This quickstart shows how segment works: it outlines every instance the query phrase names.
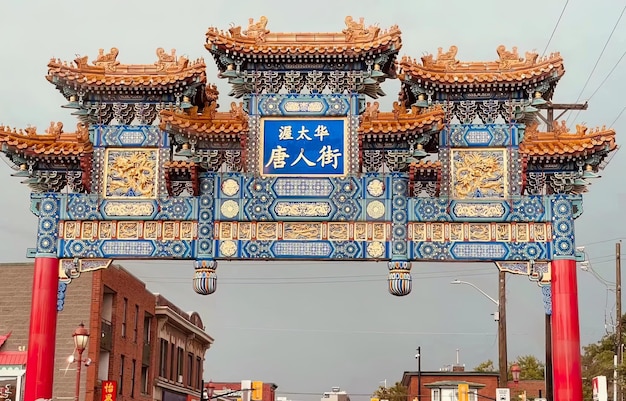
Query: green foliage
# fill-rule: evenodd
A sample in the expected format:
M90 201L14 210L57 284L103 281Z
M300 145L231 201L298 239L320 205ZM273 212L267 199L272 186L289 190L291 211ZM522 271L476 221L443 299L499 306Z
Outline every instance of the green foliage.
M398 401L407 401L408 393L408 387L404 386L399 382L397 382L391 387L379 386L377 390L373 393L372 397L377 398L381 400Z
M534 356L530 355L523 356L517 356L516 362L510 363L508 369L509 373L508 374L509 380L512 380L511 366L515 363L519 364L520 370L520 380L544 380L545 374L545 364L538 359Z
M497 370L494 365L494 362L490 359L481 363L473 369L474 371L479 372L497 372Z
M583 347L583 352L581 360L582 364L583 388L583 399L592 399L592 390L591 381L593 377L600 376L606 376L609 389L608 394L608 399L612 401L613 397L612 386L613 380L614 360L614 356L617 349L617 343L615 333L605 335L597 342ZM626 385L626 364L623 362L618 368L618 384L624 389ZM626 315L622 315L622 328L626 322Z

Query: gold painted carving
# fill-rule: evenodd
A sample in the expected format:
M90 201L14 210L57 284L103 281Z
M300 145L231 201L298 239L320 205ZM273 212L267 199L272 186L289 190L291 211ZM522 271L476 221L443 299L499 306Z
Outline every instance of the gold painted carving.
M108 149L106 154L107 168L105 176L105 197L111 197L150 198L156 198L157 158L157 149Z
M378 258L383 256L384 252L384 245L380 242L372 242L367 245L367 255L373 258Z
M143 235L145 239L157 239L158 235L158 223L153 221L146 221L145 223L144 221Z
M533 235L535 241L547 241L548 237L547 236L547 232L545 224L542 224L536 223L533 225L534 231Z
M98 235L100 239L108 239L112 238L113 235L114 225L112 222L100 222L99 224L98 231Z
M524 242L529 241L530 236L529 227L528 223L517 223L516 226L516 235L517 241Z
M490 223L469 223L469 241L491 241L490 228Z
M78 223L71 221L69 221L65 223L65 239L73 239L80 235L80 227Z
M462 241L464 240L463 227L463 223L451 223L450 226L450 241Z
M499 223L497 224L496 225L496 241L510 241L511 237L511 227L509 223Z
M285 111L290 112L320 112L323 110L324 106L322 102L316 101L301 102L297 101L288 101L284 103L284 107Z
M238 238L243 240L247 240L251 239L251 235L252 229L251 230L252 224L248 222L240 222L238 225Z
M384 241L387 239L386 230L387 225L384 223L374 223L372 226L372 239L376 241Z
M506 188L505 175L504 150L454 150L452 160L452 178L453 196L458 199L495 198L504 198Z
M432 223L431 226L431 231L432 229L431 235L432 241L444 241L444 223Z
M415 223L412 225L413 233L413 240L416 241L426 241L427 236L426 235L426 224L424 223Z
M368 229L367 231L368 224L366 223L354 223L354 239L357 241L363 241L367 240L368 236Z
M456 216L460 218L467 217L500 217L504 215L505 211L504 206L500 203L456 203L454 207L454 212Z
M125 222L119 222L117 226L118 231L117 236L118 239L137 239L139 236L139 222L129 222L123 221Z
M150 216L154 211L154 204L151 202L114 202L109 201L105 205L104 211L107 216Z
M366 210L368 215L372 218L378 219L379 218L383 216L385 212L385 207L383 203L380 201L376 200L368 203Z
M343 241L347 241L349 238L349 223L328 223L328 239L330 240ZM355 237L356 240L356 234Z
M265 223L257 223L257 240L276 240L277 238L278 224L274 222L269 222Z
M219 248L222 255L228 257L232 256L236 253L237 247L237 246L235 242L231 240L226 240L228 241L224 241L220 242L220 244Z
M377 179L373 179L375 180L370 181L367 186L367 191L371 196L378 197L384 194L384 185L382 181Z
M240 187L237 181L233 179L226 179L222 184L222 192L227 196L232 196L236 195L239 191Z
M184 240L192 240L194 237L193 226L193 222L187 221L182 221L184 222L180 222L180 238Z
M239 212L239 205L237 201L231 200L227 200L222 203L220 210L223 215L228 218L232 218L236 216Z
M167 221L168 222L163 222L162 227L162 236L164 240L170 240L175 239L176 235L176 229L175 224L176 223Z
M220 235L219 238L222 239L232 239L233 230L232 228L232 224L227 222L221 222L220 225L219 231Z
M278 202L275 207L275 211L278 216L296 216L300 217L313 216L320 217L329 215L331 211L331 208L329 204L325 202Z
M83 222L82 225L82 230L81 235L82 239L93 239L95 235L96 231L94 227L96 223L92 222Z
M319 223L297 223L285 222L283 225L283 239L288 240L300 240L304 239L313 240L321 239L322 235L321 229L323 224Z

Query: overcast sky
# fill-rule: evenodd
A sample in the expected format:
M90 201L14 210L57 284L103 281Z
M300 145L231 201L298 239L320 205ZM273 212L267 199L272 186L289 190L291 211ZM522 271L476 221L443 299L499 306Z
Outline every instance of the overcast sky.
M218 81L212 59L203 46L208 26L227 29L230 23L246 26L249 17L267 16L270 32L338 32L344 28L344 16L364 17L366 24L377 24L383 29L397 23L404 34L400 55L416 57L458 45L457 58L464 61L494 61L497 45L517 46L521 54L536 49L540 54L561 51L567 71L556 90L555 103L590 102L588 111L567 116L569 126L584 122L591 126L613 125L621 139L626 127L625 97L626 63L626 18L616 25L624 10L623 0L572 1L554 0L500 1L428 1L318 0L313 2L273 1L97 1L3 1L0 5L0 48L4 60L0 65L0 123L17 127L35 125L42 133L51 121L62 121L70 132L76 123L69 110L58 108L66 101L45 79L47 61L52 57L70 61L78 54L94 59L100 48L118 47L120 63L154 63L156 47L177 48L177 54L207 60L209 81L218 83L223 107L229 104L227 84ZM219 262L217 293L206 298L195 294L191 288L192 262L157 262L122 262L154 292L160 292L186 310L198 310L215 345L207 354L205 379L217 381L261 380L278 384L278 392L293 399L313 400L336 385L353 394L370 394L385 378L389 384L400 379L404 370L416 370L415 347L422 346L422 369L435 370L455 362L457 348L462 362L469 370L486 359L497 360L495 305L469 286L453 286L448 283L456 277L473 283L497 298L497 270L492 264L413 264L414 288L409 297L395 298L386 292L386 263ZM576 221L577 245L585 245L593 268L604 280L615 281L614 242L625 237L626 191L622 172L626 170L626 155L619 151L585 197L585 213ZM519 355L533 354L544 361L544 311L540 289L523 276L509 276L507 283L509 362ZM0 262L24 262L26 248L35 246L36 220L29 212L29 191L6 165L0 169ZM598 340L605 332L605 323L614 316L615 295L611 288L588 272L579 270L581 337L583 345ZM381 108L389 109L400 85L387 81Z

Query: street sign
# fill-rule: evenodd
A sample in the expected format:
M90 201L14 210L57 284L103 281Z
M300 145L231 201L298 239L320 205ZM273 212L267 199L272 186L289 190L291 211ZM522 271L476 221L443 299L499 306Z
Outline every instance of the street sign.
M510 389L508 388L497 388L496 391L496 401L510 401Z

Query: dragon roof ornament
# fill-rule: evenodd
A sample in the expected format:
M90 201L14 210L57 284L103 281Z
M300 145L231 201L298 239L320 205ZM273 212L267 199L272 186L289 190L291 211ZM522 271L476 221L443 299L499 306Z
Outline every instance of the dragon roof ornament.
M226 32L215 27L210 27L206 35L207 43L205 47L209 50L216 48L246 54L332 54L341 55L348 51L352 55L370 51L374 51L378 48L392 48L398 51L401 46L401 33L399 28L396 24L386 30L382 30L377 25L365 26L363 17L356 21L349 15L345 19L346 28L340 32L326 33L274 33L267 29L268 18L262 15L257 23L251 18L246 30L239 26L231 26Z
M163 130L184 132L188 133L192 136L215 135L223 134L234 135L238 135L247 131L248 127L248 116L243 108L243 104L231 103L230 111L222 112L217 111L218 106L216 102L211 102L206 104L201 113L198 113L198 107L193 107L184 113L177 110L164 110L160 112L161 120L160 128Z
M546 156L558 156L589 155L601 151L608 152L613 151L618 148L615 139L615 131L604 126L591 129L583 125L576 125L576 131L571 133L565 124L565 120L555 124L551 132L538 132L538 122L533 122L526 127L524 138L519 147L520 153L533 157Z
M4 126L0 126L0 143L4 144L15 153L19 153L31 156L79 156L84 153L90 153L93 149L92 143L90 142L88 128L84 123L78 123L76 131L69 133L63 131L63 124L60 122L52 122L44 134L37 133L36 127L28 127L24 129L17 129Z
M446 53L440 47L436 57L432 54L422 55L420 64L416 59L404 56L399 63L402 70L402 78L416 79L448 84L508 82L527 81L541 79L559 79L564 73L563 60L558 52L540 58L537 52L526 52L524 57L520 57L516 46L508 51L504 45L499 45L496 50L499 57L497 61L479 62L462 62L457 59L458 48L452 45Z
M157 60L152 64L122 64L116 59L120 51L114 47L107 53L101 48L97 57L90 64L87 56L80 56L73 60L73 64L53 58L48 64L48 80L54 83L60 80L72 81L79 85L121 85L135 87L148 87L171 84L183 80L190 80L202 83L206 82L206 66L202 58L191 62L186 56L177 57L174 48L168 54L162 47L156 50Z
M359 128L359 132L368 134L404 132L408 131L430 129L440 130L445 116L443 109L438 105L422 111L416 106L407 109L403 102L394 102L392 111L388 112L383 112L379 111L379 102L368 102L366 108L361 117L361 122Z

